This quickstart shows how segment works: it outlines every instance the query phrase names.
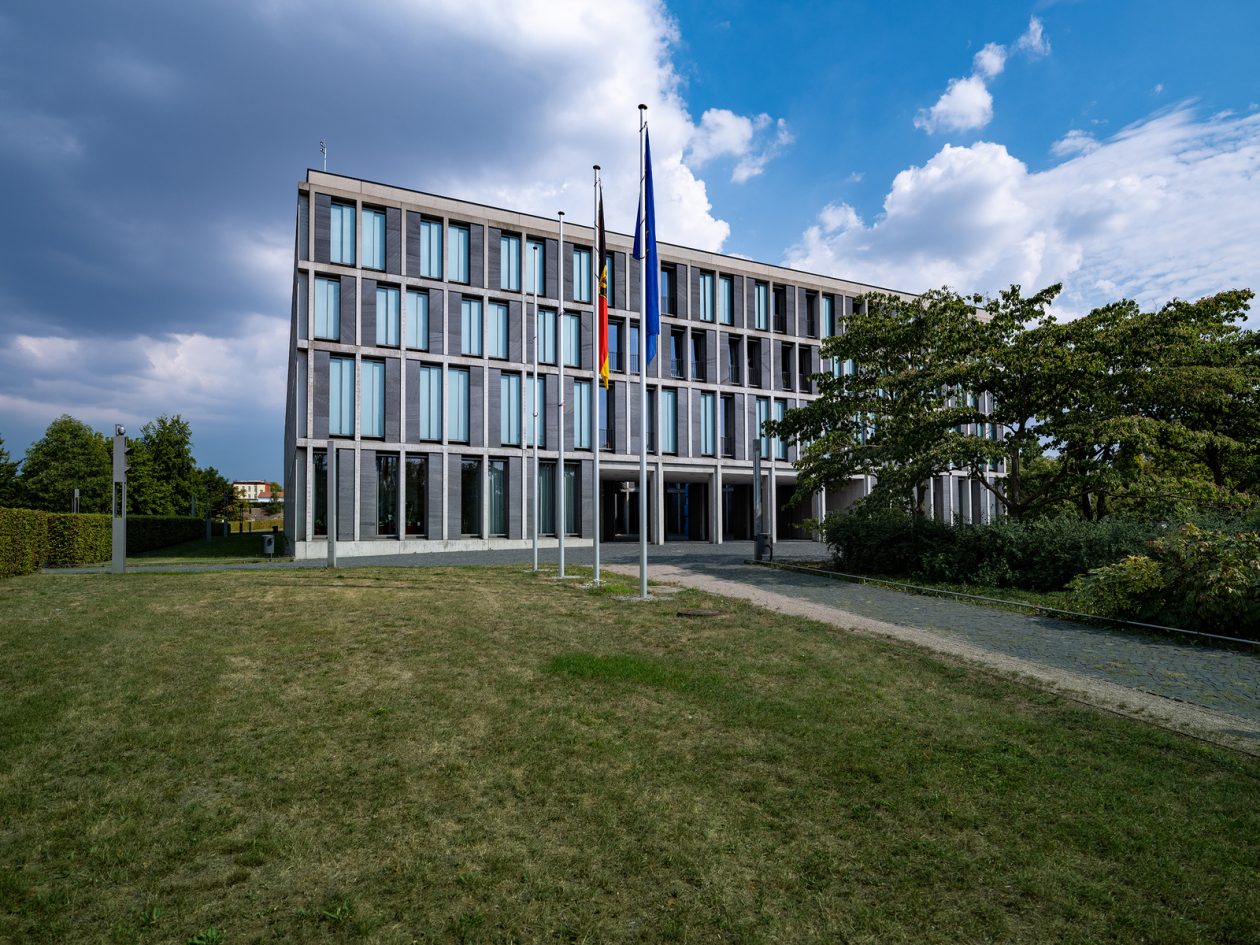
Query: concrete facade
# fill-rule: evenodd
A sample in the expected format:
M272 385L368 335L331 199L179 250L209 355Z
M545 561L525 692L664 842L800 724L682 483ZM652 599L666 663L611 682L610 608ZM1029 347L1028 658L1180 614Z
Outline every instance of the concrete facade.
M604 417L594 363L594 304L576 287L574 254L593 247L593 230L567 219L561 247L557 221L312 170L299 185L285 434L285 532L296 557L326 555L327 457L335 449L338 554L396 553L529 546L533 521L530 381L534 362L533 313L566 313L580 326L574 366L564 367L566 477L577 500L566 543L590 545L594 528L591 436L574 435L575 383L590 387L590 409ZM819 356L828 305L838 325L871 286L660 243L661 268L667 271L657 355L650 367L649 540L721 541L752 538L753 457L759 408L770 417L814 398L809 375L830 368ZM631 254L633 237L609 232L610 324L620 335L601 433L601 540L638 540L639 380L631 339L639 324L639 269ZM861 478L801 505L787 502L795 487L795 448L766 442L761 467L766 529L778 540L806 537L802 522L851 503L870 489ZM936 517L990 518L988 494L952 475L933 484ZM547 483L557 489L559 365L539 363L546 410L539 453ZM466 235L467 281L453 270L451 240ZM538 300L528 288L533 246L541 252L543 278ZM407 319L422 295L427 301L428 329L418 336ZM517 258L519 282L504 276L504 247ZM493 320L506 319L506 339L496 352ZM556 360L564 355L564 330L557 324L554 341ZM421 256L436 233L442 235L440 253ZM365 395L374 408L365 430ZM334 413L344 432L329 434ZM346 262L332 262L335 245Z

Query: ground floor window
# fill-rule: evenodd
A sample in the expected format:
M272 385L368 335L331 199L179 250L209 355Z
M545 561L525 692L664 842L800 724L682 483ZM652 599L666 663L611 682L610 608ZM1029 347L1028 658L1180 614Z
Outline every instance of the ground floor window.
M406 535L427 536L427 457L408 455L406 459L405 467L404 500L405 531Z
M461 464L461 535L471 537L481 537L481 460L473 458L464 458Z
M312 456L313 498L313 535L317 537L328 535L327 504L328 500L327 491L327 478L328 470L326 450L314 450Z
M398 467L399 457L393 454L376 453L377 481L377 535L384 537L397 537L398 533L397 511L398 507Z
M488 468L488 477L490 529L490 535L494 537L503 537L507 535L507 460L490 460Z

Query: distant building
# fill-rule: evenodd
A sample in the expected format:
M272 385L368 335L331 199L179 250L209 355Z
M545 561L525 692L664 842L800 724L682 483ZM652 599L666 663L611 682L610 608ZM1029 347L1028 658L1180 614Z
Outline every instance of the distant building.
M269 502L274 499L283 499L284 495L283 489L272 489L272 483L265 481L238 481L231 482L234 494L253 504Z

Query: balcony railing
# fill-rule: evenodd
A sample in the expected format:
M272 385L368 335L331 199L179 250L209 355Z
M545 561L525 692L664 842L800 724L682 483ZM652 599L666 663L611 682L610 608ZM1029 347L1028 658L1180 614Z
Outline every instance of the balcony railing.
M706 381L706 373L705 362L702 360L693 360L691 363L692 379L699 381Z
M732 435L722 435L720 439L722 455L728 457L734 457L735 453L735 437Z
M676 357L672 357L670 361L671 373L672 377L681 378L685 377L685 363L684 359Z

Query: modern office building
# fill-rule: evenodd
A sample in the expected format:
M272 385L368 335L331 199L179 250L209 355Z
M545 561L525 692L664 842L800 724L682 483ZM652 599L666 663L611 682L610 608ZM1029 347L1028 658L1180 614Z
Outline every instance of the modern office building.
M326 555L329 451L336 450L336 538L340 555L529 545L533 531L533 443L539 443L540 534L554 538L559 527L579 546L594 539L594 502L599 501L601 541L638 540L640 500L639 274L630 236L608 233L610 388L597 383L593 354L595 286L592 229L567 218L561 247L558 221L312 170L299 185L285 436L285 531L297 558ZM867 285L661 243L661 322L657 356L648 369L649 541L725 541L753 538L753 450L760 450L766 530L778 541L807 538L804 521L849 504L870 488L862 479L793 503L795 447L758 434L762 422L815 397L811 376L823 369L819 343L840 326ZM955 475L934 482L933 499L937 517L988 518L993 512L983 489ZM564 367L564 469L558 469L560 378ZM599 490L593 480L593 449L602 451ZM565 515L556 521L563 488Z

